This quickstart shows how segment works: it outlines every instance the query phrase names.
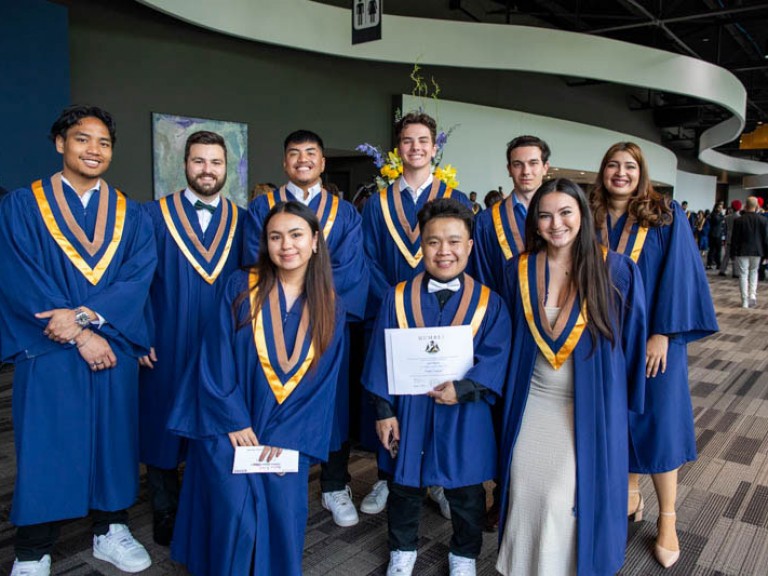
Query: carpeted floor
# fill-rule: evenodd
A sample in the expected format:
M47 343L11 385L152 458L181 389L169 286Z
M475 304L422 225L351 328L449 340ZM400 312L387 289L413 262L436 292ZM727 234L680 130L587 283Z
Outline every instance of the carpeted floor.
M683 552L680 561L667 572L655 563L651 553L658 507L648 478L644 478L641 485L646 496L646 521L632 526L622 576L668 575L768 575L768 373L768 293L762 284L762 298L756 310L741 310L736 280L709 274L722 332L690 346L690 378L700 459L682 468L678 501L679 536ZM386 574L386 515L362 516L358 526L339 529L320 505L317 471L313 471L310 493L310 510L304 556L304 574L315 576L325 574L359 576ZM0 372L0 574L8 574L13 560L12 537L14 531L8 520L14 477L11 412L11 370ZM67 522L54 553L54 575L115 575L123 573L93 558L88 520ZM421 575L447 574L447 544L452 529L433 506L426 505L422 516L420 549L415 573ZM151 538L151 517L143 488L140 499L130 512L134 533L148 548L155 564L144 573L148 576L187 573L169 559L167 549L154 545ZM354 452L350 467L356 504L375 481L374 458L363 452ZM478 575L494 574L496 536L487 533L478 567Z

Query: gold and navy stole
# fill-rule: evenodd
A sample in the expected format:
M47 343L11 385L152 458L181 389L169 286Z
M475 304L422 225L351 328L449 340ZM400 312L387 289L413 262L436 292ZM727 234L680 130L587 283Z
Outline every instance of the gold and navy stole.
M336 219L339 205L339 198L329 193L323 187L319 195L320 201L315 212L323 232L324 239L327 240L330 234ZM285 184L277 190L268 193L267 198L270 210L279 202L285 202L289 201L288 194Z
M627 214L625 224L620 237L618 245L613 251L629 256L636 264L641 254L648 232L648 227L640 226L631 214ZM600 233L601 243L605 246L610 248L610 236L607 227L607 217L601 228Z
M412 228L404 212L398 178L392 186L392 193L388 194L386 188L380 189L379 194L384 219L390 235L408 264L413 268L417 267L423 256L421 246L420 232L418 220ZM441 181L434 177L427 201L431 201L438 197L450 198L452 193L452 188L446 186L444 192L440 196ZM396 221L392 216L393 211L396 216Z
M410 281L400 282L395 289L395 301L396 315L399 328L425 327L422 311L421 300L422 294L421 289L425 275L423 271ZM489 288L475 281L468 275L464 274L463 292L458 308L450 326L458 326L467 324L467 320L470 310L474 310L470 321L473 337L476 335L486 313L490 294Z
M492 216L495 234L506 260L510 259L516 254L521 254L524 250L524 241L518 226L514 211L514 202L513 197L511 194L508 199L503 202L497 203L492 207ZM503 220L501 210L503 205L506 217L506 226ZM510 242L510 238L515 248L514 251Z
M117 189L114 194L110 194L108 185L100 179L97 214L93 238L90 240L71 212L64 193L61 172L50 178L50 187L45 187L41 179L32 184L32 190L42 217L44 224L54 240L70 261L92 285L97 285L112 261L121 242L125 222L127 203L125 196Z
M207 249L200 240L184 209L183 191L179 191L170 196L161 198L159 204L166 226L179 249L196 272L209 284L213 284L226 264L232 247L238 221L238 207L234 204L221 196L220 208L221 212L218 228L210 245Z
M532 257L527 253L521 254L518 262L519 286L526 320L531 333L541 353L556 371L562 366L574 350L587 324L587 315L586 302L580 303L574 288L561 309L554 326L550 325L545 312L544 303L547 290L547 255L545 250Z
M304 301L300 322L293 350L289 358L288 355L283 330L278 288L276 283L260 310L255 311L258 277L256 270L249 273L249 288L254 340L260 364L278 404L282 404L296 388L311 366L315 352L309 333L310 322L308 304ZM268 346L265 331L265 323L270 336L273 346ZM267 311L267 320L263 317Z

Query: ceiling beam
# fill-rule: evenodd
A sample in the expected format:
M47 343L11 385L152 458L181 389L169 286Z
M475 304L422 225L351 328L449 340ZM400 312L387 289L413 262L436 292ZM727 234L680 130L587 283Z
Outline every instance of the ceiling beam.
M649 21L592 30L590 34L601 34L613 32L655 26L662 27L663 25L698 20L716 20L723 16L748 12L758 11L768 11L768 5L742 7L717 10L715 9L705 12L676 17L662 18L660 19L655 17L641 6L636 4L637 7L642 9Z

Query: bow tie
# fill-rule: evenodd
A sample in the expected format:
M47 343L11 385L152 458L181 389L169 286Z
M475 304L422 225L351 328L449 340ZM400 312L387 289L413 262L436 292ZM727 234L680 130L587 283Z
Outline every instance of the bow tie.
M200 210L206 210L211 214L215 213L217 207L210 204L205 203L200 200L197 200L194 205L195 209L199 211Z
M430 279L427 287L428 293L433 293L438 292L442 290L450 290L451 292L455 292L459 291L461 287L461 281L457 278L455 278L446 283L440 282L434 279Z

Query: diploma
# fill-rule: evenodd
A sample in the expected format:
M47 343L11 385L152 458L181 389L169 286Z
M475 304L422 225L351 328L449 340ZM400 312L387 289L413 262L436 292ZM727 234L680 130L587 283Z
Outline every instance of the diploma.
M425 394L441 383L462 379L474 364L474 351L471 325L458 326L399 329L385 329L385 336L388 386L389 395L410 395Z
M298 472L299 462L299 451L284 449L280 455L275 457L268 463L265 457L264 461L259 460L265 446L239 446L235 448L235 454L232 472L234 474L259 473L279 473Z

